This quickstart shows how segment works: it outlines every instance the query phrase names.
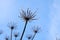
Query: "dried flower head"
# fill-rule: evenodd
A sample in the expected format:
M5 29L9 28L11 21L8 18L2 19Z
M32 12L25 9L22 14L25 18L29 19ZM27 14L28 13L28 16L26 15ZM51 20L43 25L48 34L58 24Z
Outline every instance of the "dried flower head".
M33 30L34 33L38 33L41 28L37 26L38 27L34 27Z
M28 7L27 11L22 10L20 13L21 14L21 18L26 21L32 20L36 20L33 18L36 16L34 11L34 14ZM19 15L19 17L20 17L20 16Z
M16 28L16 24L13 22L14 23L10 23L10 25L8 27L12 30Z
M8 40L8 38L5 38L5 40Z
M5 40L9 40L9 37L7 36L6 35Z
M30 35L29 33L26 37L29 39L33 38L32 37L31 33Z
M14 34L14 37L18 37L19 35L18 31L17 33L16 31Z

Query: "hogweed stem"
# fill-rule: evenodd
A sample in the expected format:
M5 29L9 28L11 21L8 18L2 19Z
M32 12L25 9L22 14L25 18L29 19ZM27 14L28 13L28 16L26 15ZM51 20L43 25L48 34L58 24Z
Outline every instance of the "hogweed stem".
M32 38L32 40L33 40L36 34L37 33L35 33Z
M22 34L20 40L22 40L23 36L25 32L28 21L26 21Z
M15 39L16 40L16 36Z
M11 40L12 40L12 29L11 31Z

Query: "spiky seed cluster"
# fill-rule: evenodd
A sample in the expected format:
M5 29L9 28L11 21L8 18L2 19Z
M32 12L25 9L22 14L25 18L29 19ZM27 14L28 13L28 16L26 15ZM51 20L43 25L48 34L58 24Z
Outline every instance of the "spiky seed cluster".
M38 33L40 29L39 27L34 27L33 31L34 33Z
M18 37L18 35L16 34L13 36Z
M8 40L8 38L5 38L5 40Z
M7 37L5 37L5 40L9 40L9 38Z
M12 23L10 23L9 26L10 29L12 30L16 28L16 24Z
M14 34L14 37L18 37L18 34Z
M11 30L15 29L14 28L14 25L11 25Z
M31 39L30 35L28 38L29 39Z
M20 12L21 16L22 19L26 21L33 20L34 20L35 15L36 16L34 11L34 13L30 10L28 8L26 12L23 10Z
M16 32L15 34L14 32L14 37L18 37L19 35L20 34Z
M28 34L30 35L27 35L27 38L30 39L32 38L32 35Z

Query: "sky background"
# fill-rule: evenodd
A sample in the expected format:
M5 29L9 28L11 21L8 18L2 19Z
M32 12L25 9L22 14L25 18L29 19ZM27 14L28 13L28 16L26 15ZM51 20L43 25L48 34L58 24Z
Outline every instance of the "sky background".
M0 35L0 40L4 40L4 39L6 36L10 36L9 34L10 34L10 30L8 26L8 23L10 23L10 22L15 22L17 26L17 29L15 29L15 31L13 31L13 34L16 31L20 33L19 35L21 35L24 25L25 22L23 22L23 20L20 19L18 16L19 16L19 12L21 11L21 9L27 10L27 8L30 8L33 12L37 10L37 12L36 12L36 17L39 20L33 21L28 23L24 37L23 37L23 40L27 40L26 36L27 34L33 34L32 30L31 31L32 27L37 26L41 27L41 30L43 31L39 32L34 39L34 40L56 40L56 36L57 38L60 38L60 0L0 0L0 30L3 30L3 34L2 35ZM18 37L18 40L19 40L19 38L20 36ZM14 37L13 37L13 40L14 40ZM38 9L38 10L37 9Z

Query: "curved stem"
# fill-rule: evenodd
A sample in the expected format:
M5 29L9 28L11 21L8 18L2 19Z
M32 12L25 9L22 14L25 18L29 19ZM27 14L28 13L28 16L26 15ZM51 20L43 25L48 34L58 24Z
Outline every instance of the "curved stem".
M12 28L11 30L11 40L12 40Z
M28 21L26 21L22 34L20 40L22 40L23 36L24 35L27 24Z
M32 38L32 40L33 40L36 34L37 33L35 33Z

